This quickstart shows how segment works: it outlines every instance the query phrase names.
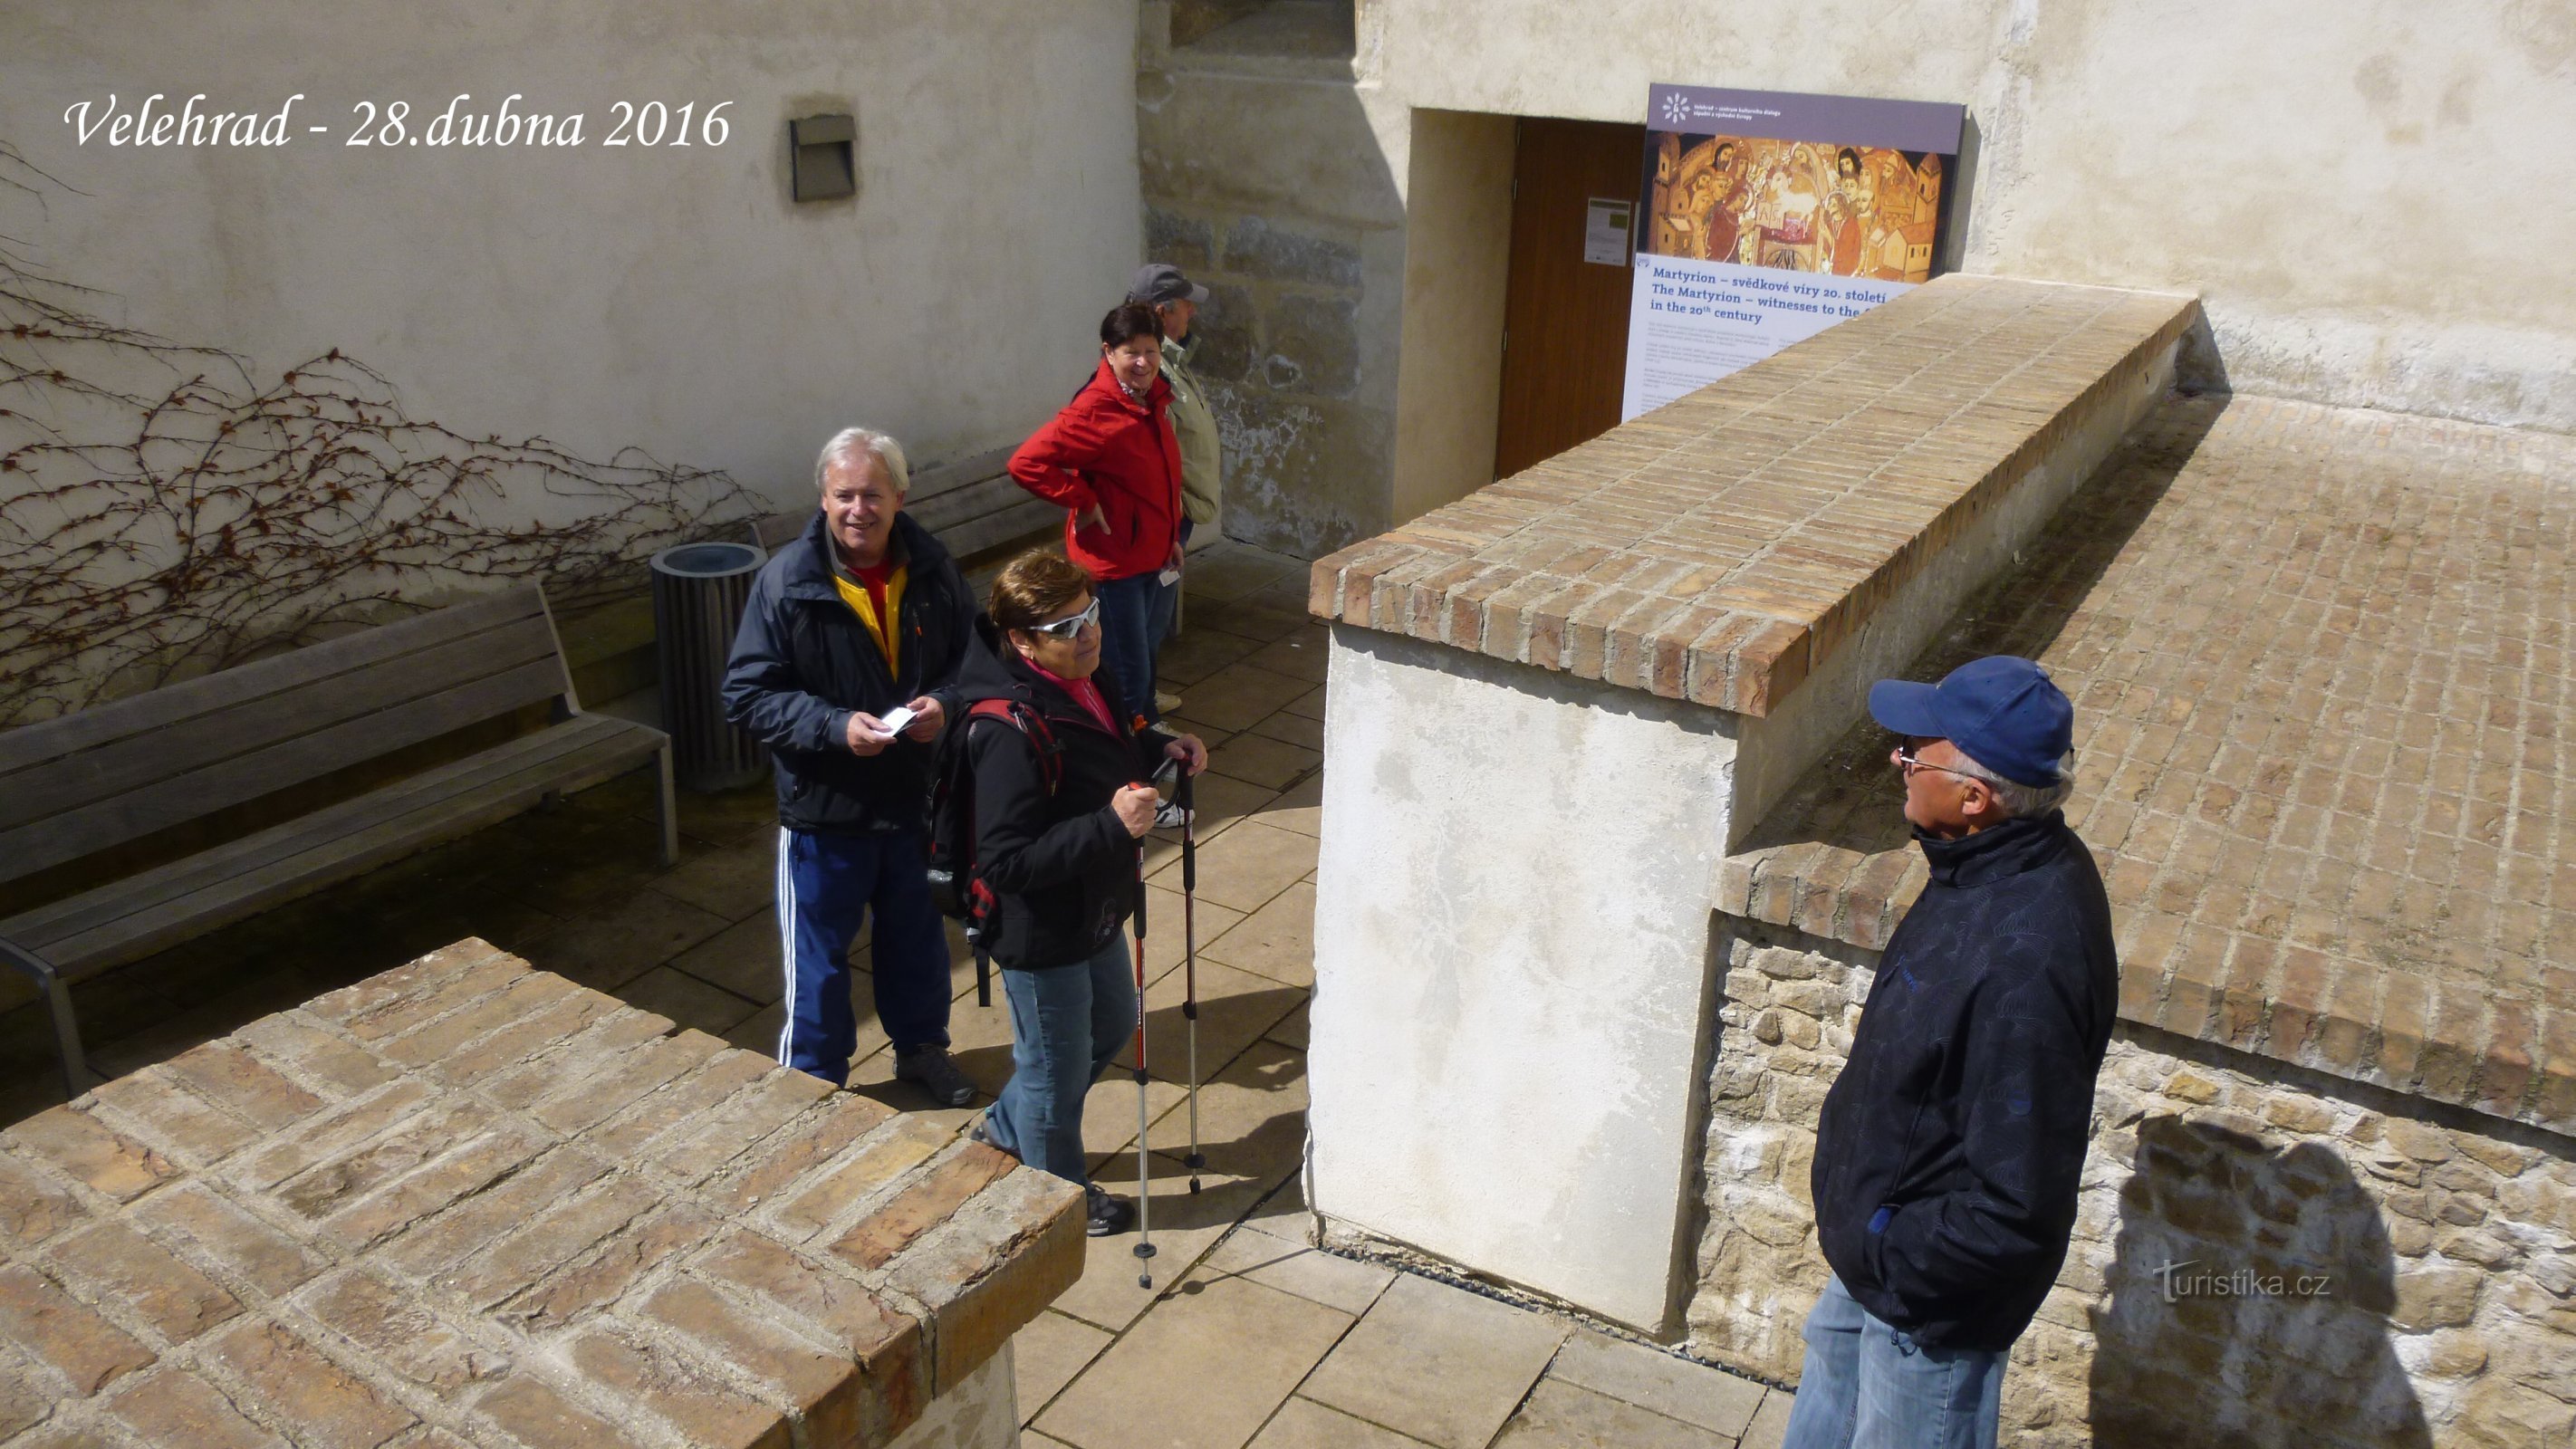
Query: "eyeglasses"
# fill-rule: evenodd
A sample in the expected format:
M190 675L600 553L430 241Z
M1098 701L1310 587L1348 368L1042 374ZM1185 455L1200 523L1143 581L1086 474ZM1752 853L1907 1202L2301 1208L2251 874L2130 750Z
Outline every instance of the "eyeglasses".
M1062 640L1072 640L1085 627L1096 628L1100 617L1100 600L1095 596L1090 604L1079 614L1051 622L1030 626L1031 632Z
M1966 780L1973 780L1984 783L1979 777L1962 770L1919 760L1915 755L1921 742L1913 737L1906 737L1895 751L1901 774L1909 776L1919 771L1928 770L1952 774Z

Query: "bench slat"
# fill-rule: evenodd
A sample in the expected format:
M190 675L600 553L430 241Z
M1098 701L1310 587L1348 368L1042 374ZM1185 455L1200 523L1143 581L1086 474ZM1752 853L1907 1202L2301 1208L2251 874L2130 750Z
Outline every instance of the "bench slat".
M941 535L943 542L957 558L964 559L991 548L1049 530L1061 531L1065 509L1032 496L1026 504L1001 511L952 528Z
M652 757L665 737L646 727L595 715L585 716L163 868L33 911L0 925L0 934L43 952L68 974L87 973L147 956L163 947L521 812L548 792L573 790L611 777Z
M96 706L78 713L0 733L0 790L13 789L12 773L244 701L404 655L452 637L498 627L522 619L546 617L539 587L528 584L488 598L476 599Z
M498 715L559 690L562 670L560 659L551 655L422 701L374 711L308 735L230 758L154 789L119 796L0 833L0 877L19 878L317 777L342 763L373 758Z
M953 490L939 497L917 505L908 501L905 509L924 527L943 537L953 527L1024 503L1037 502L1046 507L1061 509L1036 498L1006 474Z
M936 499L953 490L1007 474L1007 463L1017 445L1004 445L919 471L913 475L905 506Z
M299 683L114 741L26 770L0 787L0 831L12 830L139 790L189 789L185 777L232 758L310 735L355 717L421 700L444 690L554 657L554 638L543 617L531 617L436 642L427 647ZM350 738L341 758L318 757L307 762L314 775L380 755L387 749L371 734ZM530 676L533 693L510 707L550 697L562 689L551 677ZM243 803L252 796L222 801L191 791L196 814Z

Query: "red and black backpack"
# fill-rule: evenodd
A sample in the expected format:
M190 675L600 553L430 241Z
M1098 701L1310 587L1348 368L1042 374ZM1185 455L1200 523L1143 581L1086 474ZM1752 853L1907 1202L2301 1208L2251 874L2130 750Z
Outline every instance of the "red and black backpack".
M1025 736L1036 754L1043 786L1050 797L1058 790L1062 774L1062 748L1039 711L1018 699L1005 697L976 700L957 728L944 732L934 757L929 815L928 880L933 905L946 917L959 920L975 955L979 1005L990 1005L989 957L984 942L996 898L983 880L976 850L975 792L970 737L978 721L1002 721Z

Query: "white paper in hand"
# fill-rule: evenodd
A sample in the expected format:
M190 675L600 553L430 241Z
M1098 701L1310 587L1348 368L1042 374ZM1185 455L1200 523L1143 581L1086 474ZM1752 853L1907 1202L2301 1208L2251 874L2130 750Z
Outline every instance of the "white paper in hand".
M918 717L909 706L901 706L882 716L880 721L883 731L890 735L898 735Z

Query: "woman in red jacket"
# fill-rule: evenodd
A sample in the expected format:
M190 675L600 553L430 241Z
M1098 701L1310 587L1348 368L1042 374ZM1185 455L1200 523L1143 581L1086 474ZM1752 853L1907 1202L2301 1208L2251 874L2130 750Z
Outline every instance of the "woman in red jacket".
M1065 545L1068 558L1094 576L1101 613L1102 663L1121 717L1143 724L1156 723L1154 660L1168 631L1181 557L1178 529L1183 515L1180 453L1167 408L1172 389L1160 374L1161 323L1150 305L1129 302L1109 311L1100 328L1102 361L1093 378L1062 410L1014 453L1008 471L1023 488L1068 510Z

